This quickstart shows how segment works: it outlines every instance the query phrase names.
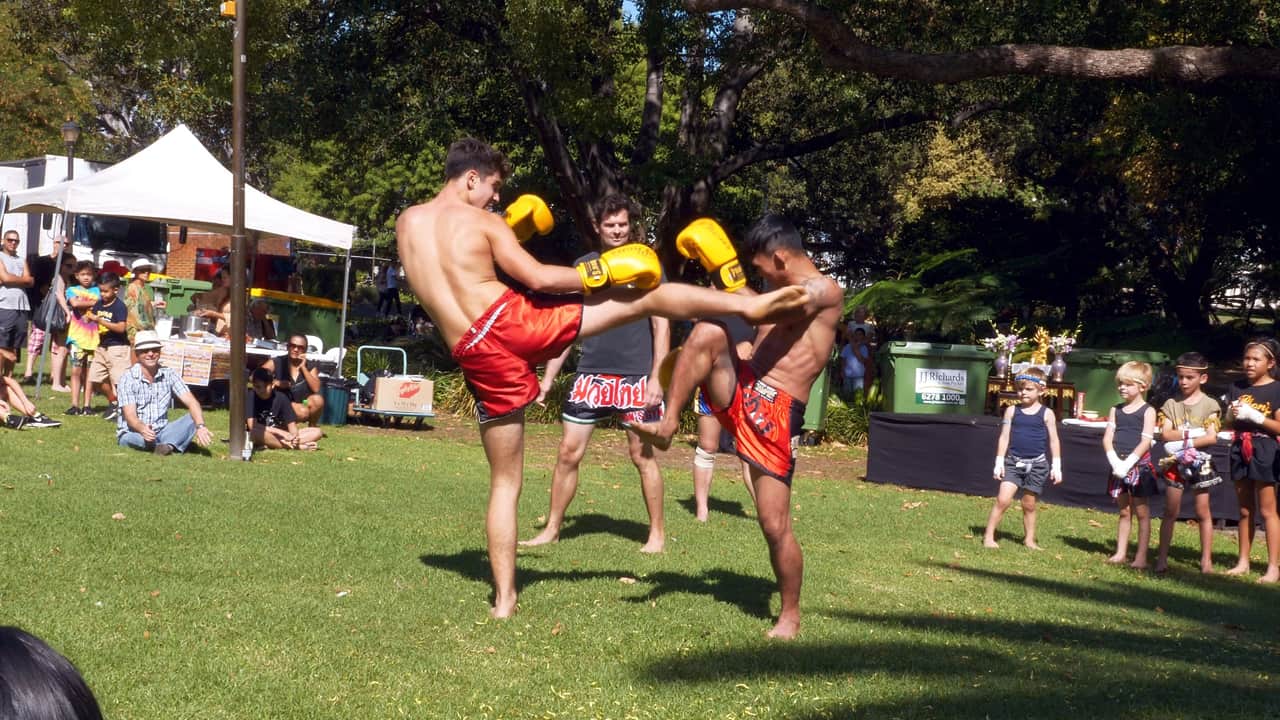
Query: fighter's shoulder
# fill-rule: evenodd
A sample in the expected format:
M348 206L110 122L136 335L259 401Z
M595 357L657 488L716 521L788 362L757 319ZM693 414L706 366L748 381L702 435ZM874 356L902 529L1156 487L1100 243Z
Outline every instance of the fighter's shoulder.
M833 279L825 275L821 275L805 280L803 284L818 309L825 309L841 305L843 300L843 291Z

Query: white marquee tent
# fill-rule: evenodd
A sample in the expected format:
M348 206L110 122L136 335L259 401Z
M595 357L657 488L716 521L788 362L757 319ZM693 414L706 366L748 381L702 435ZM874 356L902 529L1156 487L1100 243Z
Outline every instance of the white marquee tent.
M227 233L232 229L232 175L204 147L185 125L180 125L147 148L121 162L86 178L10 193L6 212L68 212L73 214L130 217ZM355 227L297 209L245 185L245 226L250 231L298 239L350 251L355 231Z
M232 174L211 155L185 125L178 126L149 146L129 158L87 177L8 194L6 212L65 212L73 214L137 218L230 234L232 230ZM344 339L347 313L347 295L355 227L300 210L246 185L244 191L245 229L268 235L299 239L346 251L341 321Z

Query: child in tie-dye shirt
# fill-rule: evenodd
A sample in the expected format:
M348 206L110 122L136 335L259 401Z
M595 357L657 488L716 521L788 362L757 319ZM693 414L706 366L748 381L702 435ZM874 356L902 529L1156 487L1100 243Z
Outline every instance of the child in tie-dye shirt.
M71 407L67 410L68 415L93 415L89 405L91 387L88 381L88 372L95 352L99 345L100 326L93 308L100 299L99 289L94 285L95 275L95 264L90 261L79 261L75 267L74 276L78 283L67 288L66 299L73 312L67 330L67 342L71 359Z

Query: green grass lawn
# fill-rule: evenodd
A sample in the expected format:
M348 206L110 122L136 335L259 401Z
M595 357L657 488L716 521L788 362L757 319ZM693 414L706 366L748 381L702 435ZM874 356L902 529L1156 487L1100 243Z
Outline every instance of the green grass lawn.
M15 624L42 636L78 664L110 718L985 718L1123 718L1276 717L1280 638L1280 590L1239 578L1199 576L1194 531L1180 527L1170 575L1161 577L1103 564L1115 531L1113 515L1047 506L1040 516L1042 553L1021 548L1020 514L1011 509L998 552L980 547L989 499L876 486L862 481L863 451L838 447L804 448L794 499L796 530L806 558L802 636L790 645L764 639L778 604L765 548L730 459L721 459L709 524L694 521L687 461L667 470L668 550L655 558L638 553L646 525L638 487L620 432L599 432L582 470L582 486L559 544L520 553L521 610L512 622L491 621L483 526L488 470L472 423L451 418L424 432L336 428L317 453L268 453L247 464L199 454L161 458L116 448L108 422L71 417L60 430L0 431L0 624ZM545 513L558 427L532 427L520 535L530 537ZM1223 569L1234 557L1234 540L1219 535L1216 562ZM226 428L226 413L211 413L210 426Z

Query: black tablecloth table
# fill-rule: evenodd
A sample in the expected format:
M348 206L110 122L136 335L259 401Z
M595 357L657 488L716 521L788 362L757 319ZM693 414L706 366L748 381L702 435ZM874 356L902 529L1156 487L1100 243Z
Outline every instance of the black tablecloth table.
M918 488L942 490L981 496L994 496L999 485L991 477L1001 418L988 416L871 413L867 480ZM1046 489L1041 498L1048 503L1067 506L1113 510L1116 502L1105 492L1110 468L1101 445L1103 430L1059 424L1058 431L1063 457L1063 483ZM1213 517L1234 520L1238 519L1238 507L1232 483L1228 480L1209 490ZM1221 441L1210 449L1215 471L1227 479L1227 444ZM1185 492L1179 517L1194 518L1194 492ZM1163 496L1150 498L1152 518L1160 517L1164 508Z

